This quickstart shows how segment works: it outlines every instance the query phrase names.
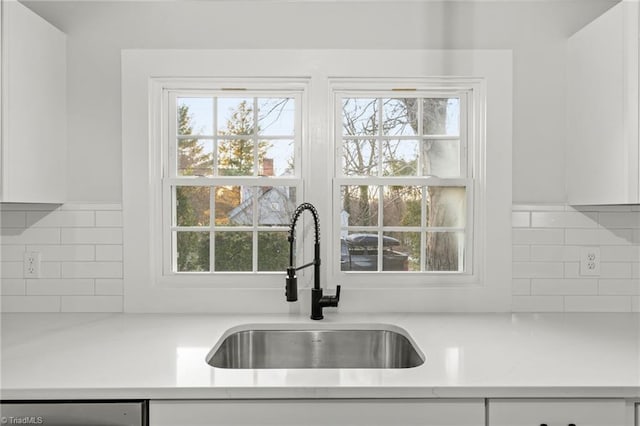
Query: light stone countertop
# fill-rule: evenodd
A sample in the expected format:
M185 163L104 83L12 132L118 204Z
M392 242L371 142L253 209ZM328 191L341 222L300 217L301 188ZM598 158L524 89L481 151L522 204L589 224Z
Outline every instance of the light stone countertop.
M205 363L205 356L228 328L250 323L279 323L318 324L304 316L281 315L100 314L2 314L1 319L0 398L5 399L139 398L144 399L258 398L389 398L418 397L422 398L523 397L613 397L640 398L640 314L343 314L328 311L322 324L390 324L405 328L427 358L423 366L407 369L289 369L237 370L213 368Z

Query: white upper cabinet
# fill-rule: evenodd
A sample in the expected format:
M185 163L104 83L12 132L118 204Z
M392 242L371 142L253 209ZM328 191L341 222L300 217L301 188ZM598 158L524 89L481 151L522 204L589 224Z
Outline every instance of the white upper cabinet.
M639 84L638 62L639 50L638 36L639 6L637 1L632 0L619 3L569 38L568 44L567 97L567 181L568 203L574 205L630 204L640 204L640 168L638 94Z
M65 201L66 191L66 136L67 120L66 97L66 35L15 0L2 0L2 24L2 108L0 202L51 203L61 203Z

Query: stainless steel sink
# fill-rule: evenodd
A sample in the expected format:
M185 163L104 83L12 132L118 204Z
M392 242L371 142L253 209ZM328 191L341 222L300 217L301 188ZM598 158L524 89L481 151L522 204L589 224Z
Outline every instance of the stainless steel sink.
M406 331L398 327L389 325L332 325L326 326L279 324L243 325L227 331L209 353L206 360L212 367L238 369L280 369L315 368L409 368L418 366L424 363L424 357Z

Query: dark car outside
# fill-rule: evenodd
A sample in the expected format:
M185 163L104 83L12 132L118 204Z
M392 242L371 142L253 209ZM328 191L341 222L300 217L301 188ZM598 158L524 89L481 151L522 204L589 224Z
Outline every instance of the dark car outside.
M374 234L351 234L341 240L341 271L378 271L378 236ZM405 253L393 250L392 247L396 247L401 245L400 241L391 237L383 236L383 271L408 271L409 267L409 256Z

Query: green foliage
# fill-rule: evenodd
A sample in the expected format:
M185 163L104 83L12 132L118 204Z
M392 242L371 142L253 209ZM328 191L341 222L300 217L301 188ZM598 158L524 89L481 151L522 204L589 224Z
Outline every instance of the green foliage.
M217 232L215 235L215 270L219 272L228 271L252 271L252 232Z
M218 158L219 174L227 176L249 176L253 175L254 165L254 141L248 138L244 139L233 138L226 141L220 141L218 148ZM251 135L254 131L254 114L253 107L244 100L238 104L238 109L231 114L231 118L226 122L226 130L219 132L223 135ZM258 141L257 151L259 161L263 159L267 150L272 145L266 141Z
M260 232L258 235L258 271L283 271L287 268L289 260L289 245L286 232Z
M202 272L209 271L209 232L177 232L177 252L178 250L177 269L180 272Z
M193 139L180 139L178 143L178 174L185 176L201 176L210 175L213 169L212 154L204 152L204 145L195 138ZM188 105L178 105L178 135L193 135L193 130Z

